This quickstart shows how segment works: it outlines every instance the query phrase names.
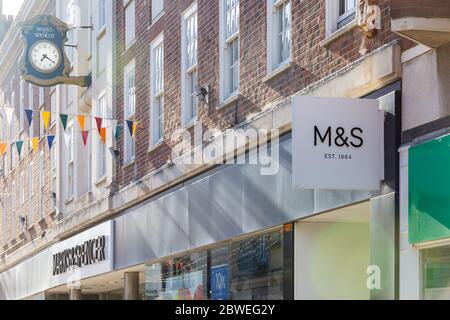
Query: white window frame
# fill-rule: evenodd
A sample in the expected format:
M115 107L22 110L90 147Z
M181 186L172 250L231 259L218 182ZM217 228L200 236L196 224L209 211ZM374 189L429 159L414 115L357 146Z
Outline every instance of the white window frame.
M54 145L50 150L50 162L51 182L51 190L52 194L54 192L58 197L57 186L57 165L56 148ZM51 199L51 206L52 212L56 210L55 201L56 200L52 198L54 197L50 197Z
M108 5L107 4L107 0L97 0L97 6L98 30L101 30L106 27L107 19L107 9Z
M226 0L219 1L219 34L220 48L219 53L220 57L220 102L222 105L234 99L239 95L240 89L240 27L239 25L238 30L231 35L227 36L226 33ZM236 45L238 46L238 57L235 68L237 68L237 87L234 91L229 87L231 63L229 55L230 55L230 44L235 42L233 41L237 41ZM240 3L238 0L238 13L240 10ZM240 26L240 13L239 15L238 23Z
M124 120L134 121L136 109L136 77L135 62L133 59L124 69ZM132 137L125 125L123 132L124 136L124 158L123 160L125 166L135 161L135 147L136 141L135 137ZM130 94L129 96L130 88L128 87L129 81L128 77L131 73L134 74L134 108L130 109Z
M356 13L354 19L346 24L340 28L338 28L338 24L340 16L339 11L340 5L338 0L326 0L325 4L326 16L325 14L326 20L326 37L325 42L331 41L343 34L347 32L356 26ZM357 9L357 1L355 7Z
M292 62L292 0L267 0L267 67L268 75L288 65ZM279 10L282 6L287 5L288 2L291 8L290 11L290 28L289 26L290 40L289 57L288 57L282 61L280 58L281 52L281 45L279 39L279 35L281 32L280 27L280 23Z
M23 218L25 218L24 215L25 198L24 191L24 174L23 170L20 174L19 181L19 219ZM21 233L22 231L23 233L25 226L25 224L22 224L19 220Z
M44 201L45 181L45 174L44 169L45 171L44 155L44 151L40 151L39 162L39 216L41 220L44 216Z
M51 113L50 118L50 127L51 127L56 123L57 115L56 116L57 110L57 94L56 89L57 88L53 87L50 92L50 109Z
M108 60L106 56L108 53L107 46L107 42L108 38L106 36L106 31L100 34L99 34L96 40L96 63L97 71L96 69L97 78L104 74L107 68L107 60ZM104 48L104 52L100 49L100 48Z
M11 204L10 208L11 212L10 211L11 217L10 215L11 222L10 220L11 226L11 237L13 240L16 236L16 225L15 208L16 196L15 191L16 193L15 186L15 181L12 181L11 186L12 191L11 192Z
M30 162L28 170L28 218L28 224L30 227L33 223L33 198L34 194L33 183L33 162Z
M164 15L164 0L151 0L151 10L152 20L152 24L156 22L160 17ZM161 3L162 1L162 5L159 11L155 10L154 8L156 7L155 2Z
M40 108L44 106L45 102L45 88L43 87L39 87L39 105L38 107Z
M19 130L20 134L23 132L24 128L24 118L25 98L25 82L24 80L20 80L19 85L19 92L20 96L19 103Z
M163 142L164 138L164 64L164 35L160 34L150 45L150 77L151 75L150 84L150 148L151 148ZM156 68L155 62L156 56L155 51L161 48L162 50L161 64L160 68ZM156 78L160 78L161 88L156 88L157 83ZM158 108L155 108L157 104Z
M106 175L106 143L102 142L100 136L97 140L97 153L96 158L97 162L96 173L97 180L103 179ZM107 118L107 97L106 92L102 92L99 96L97 102L97 116L103 119Z
M32 142L31 140L34 136L34 111L32 114L32 120L29 126L28 131L29 138L28 141L28 149L31 150L32 148ZM30 82L29 87L29 108L30 110L34 110L34 87Z
M6 199L9 199L9 195L7 195L7 190L5 189L3 189L3 197L1 202L2 214L2 242L5 243L6 243L7 239L7 218L6 203Z
M181 112L182 126L186 127L192 124L197 120L198 110L198 101L196 93L196 89L198 86L198 21L197 4L195 1L184 13L181 18L181 49L182 53L181 66L181 91L182 95L181 108ZM187 43L188 21L195 17L196 21L195 40L191 42L191 46ZM191 64L189 63L188 55L189 47L195 48L194 58L195 56L195 62Z
M123 0L124 10L124 18L125 32L124 31L125 40L124 38L125 49L127 49L134 43L136 35L136 0ZM134 17L131 19L131 24L129 24L130 21L127 21L127 10L133 6ZM130 29L127 28L129 27Z
M74 195L74 185L75 187L74 178L75 180L74 169L75 171L74 162L75 149L74 146L75 139L74 132L74 124L73 120L70 120L67 126L67 132L70 138L67 147L67 180L66 197L66 201L73 199Z

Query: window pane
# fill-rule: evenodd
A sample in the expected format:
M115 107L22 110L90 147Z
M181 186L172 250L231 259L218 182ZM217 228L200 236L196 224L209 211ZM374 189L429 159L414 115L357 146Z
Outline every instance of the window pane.
M135 36L135 19L136 21L135 12L135 2L134 0L129 3L125 9L125 46L127 46L134 40Z

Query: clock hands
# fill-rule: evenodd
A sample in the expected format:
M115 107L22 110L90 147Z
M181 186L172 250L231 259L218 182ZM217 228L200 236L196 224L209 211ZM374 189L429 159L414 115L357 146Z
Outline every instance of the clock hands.
M50 61L54 64L56 64L56 62L51 59L46 55L48 54L43 54L42 59L41 57L41 62L45 59L49 60Z

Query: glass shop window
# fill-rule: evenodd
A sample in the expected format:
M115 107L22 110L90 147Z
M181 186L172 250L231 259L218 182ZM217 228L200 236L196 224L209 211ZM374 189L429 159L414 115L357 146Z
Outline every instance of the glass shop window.
M422 265L422 275L423 299L428 300L450 300L450 246L444 246L435 248L427 249L421 251Z
M207 300L207 256L206 252L199 252L180 257L175 258L151 265L146 267L146 299L151 300Z
M283 249L282 230L273 232L237 242L231 243L231 254L230 261L231 265L230 300L276 300L283 299Z

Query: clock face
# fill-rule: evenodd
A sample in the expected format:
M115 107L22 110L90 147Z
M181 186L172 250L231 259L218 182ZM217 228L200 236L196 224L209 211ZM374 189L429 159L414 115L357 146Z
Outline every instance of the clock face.
M60 64L61 57L59 49L55 45L54 43L47 41L38 41L31 47L30 54L30 60L33 67L38 71L44 73L50 73L57 69Z

